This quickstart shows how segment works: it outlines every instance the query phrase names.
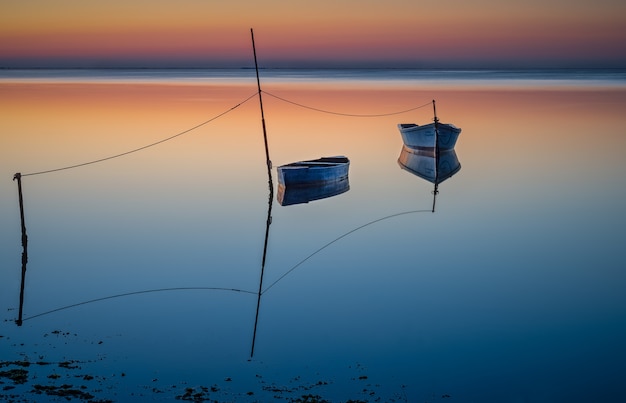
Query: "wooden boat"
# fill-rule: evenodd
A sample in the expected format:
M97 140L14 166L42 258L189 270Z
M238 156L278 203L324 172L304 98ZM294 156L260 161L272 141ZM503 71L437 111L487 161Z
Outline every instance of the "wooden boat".
M461 129L454 125L440 122L436 115L435 102L433 99L434 123L420 125L413 123L402 123L397 125L402 137L404 145L413 148L434 148L438 147L441 150L449 150L454 148L461 130Z
M344 180L325 182L319 185L303 186L285 186L280 183L278 187L277 200L283 206L306 203L339 195L348 191L349 189L349 181L346 176Z
M319 159L296 162L277 167L279 184L287 187L298 186L319 186L326 183L343 181L347 180L350 163L348 158L344 156L336 156L332 157L324 157Z
M450 150L454 148L459 135L461 131L461 129L452 124L436 123L432 123L424 125L419 125L412 123L409 124L403 123L398 125L404 144L409 147L414 148L434 148L437 146L442 150Z

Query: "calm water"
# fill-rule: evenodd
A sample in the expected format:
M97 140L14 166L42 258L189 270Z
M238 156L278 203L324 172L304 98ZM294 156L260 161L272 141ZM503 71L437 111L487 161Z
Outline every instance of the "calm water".
M251 352L267 223L269 193L260 112L253 69L229 71L52 71L2 71L0 77L0 310L1 398L18 401L65 401L59 390L75 398L123 401L172 400L178 397L225 401L291 401L311 394L327 401L489 402L622 401L626 392L626 255L623 233L626 223L626 164L621 151L626 147L626 80L624 71L268 71L260 71L274 186L277 165L321 156L344 155L350 157L350 190L335 197L282 207L273 195L254 356ZM402 143L396 124L432 122L431 99L436 99L439 119L463 128L455 150L462 169L439 186L435 213L431 213L433 185L398 166ZM169 141L123 156L90 165L22 177L28 244L22 327L17 327L21 277L21 240L16 171L25 175L81 164L138 149L179 134Z

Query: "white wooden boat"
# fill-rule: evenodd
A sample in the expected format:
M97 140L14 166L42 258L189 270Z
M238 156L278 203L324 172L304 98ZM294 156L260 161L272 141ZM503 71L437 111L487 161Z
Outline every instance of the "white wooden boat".
M419 125L412 123L408 123L397 124L402 137L404 145L413 148L434 148L438 146L441 150L450 150L454 148L460 133L461 129L452 124L448 124L436 122L431 124Z
M331 182L337 182L347 180L350 162L348 158L344 156L336 156L332 157L323 157L318 159L296 162L277 167L279 183L287 187L294 186L317 186Z
M441 150L450 150L454 148L461 130L456 125L445 123L441 123L437 117L435 105L435 100L433 100L434 119L434 123L420 125L413 123L402 123L397 125L402 137L405 146L418 149L421 148L431 149L438 148Z

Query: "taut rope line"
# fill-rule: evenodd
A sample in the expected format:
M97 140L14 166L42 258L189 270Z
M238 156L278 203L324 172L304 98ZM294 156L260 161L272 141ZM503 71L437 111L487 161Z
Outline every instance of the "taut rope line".
M225 111L215 116L210 119L195 126L185 130L167 138L158 141L132 150L111 156L87 162L79 164L53 169L25 174L21 174L22 177L38 175L76 168L101 162L124 156L133 153L149 148L168 141L188 133L205 125L223 116L232 111L259 94L255 92L255 93L239 103Z
M300 261L286 272L270 285L262 291L262 295L302 264L315 255L336 242L357 231L363 228L381 221L395 217L403 215L418 213L423 212L430 212L430 210L414 210L394 214L379 218L374 220L355 228L345 233L324 245Z
M246 293L256 295L256 292L233 288L211 287L175 287L173 288L164 288L131 292L125 293L94 299L73 304L51 310L34 315L23 319L25 321L60 311L79 306L101 301L117 298L140 294L152 293L170 291L206 290L229 291L233 292Z
M425 107L431 105L430 100L428 103L412 108L400 111L381 114L355 114L343 113L325 110L313 107L298 103L270 93L264 90L262 92L270 96L290 104L314 111L330 114L342 116L355 117L381 117L397 115L405 113Z
M181 136L199 128L227 114L245 103L256 96L261 97L261 92L267 95L287 103L303 108L323 113L342 116L353 117L367 117L369 118L390 116L402 114L429 106L431 102L415 107L400 111L378 114L353 114L331 111L305 105L273 94L263 90L260 90L255 93L244 100L225 111L197 125L171 136L153 143L128 151L122 153L99 159L82 163L54 169L22 174L21 177L32 176L67 170L98 163L128 155L157 145Z

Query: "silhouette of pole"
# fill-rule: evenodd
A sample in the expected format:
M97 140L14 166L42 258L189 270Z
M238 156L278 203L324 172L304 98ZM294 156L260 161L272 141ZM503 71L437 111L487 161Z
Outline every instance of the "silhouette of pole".
M253 29L251 27L251 35L256 75L261 114L264 142L266 156L266 160L269 182L269 186L271 191L273 191L273 185L271 173L272 164L270 159L266 129L262 99L262 93L260 83L259 73L256 52Z
M269 152L264 114L262 100L262 96L256 52L253 29L251 27L251 35L255 66L256 75L262 122L267 169L269 190L268 207L264 245L259 286L257 297L257 303L251 350L251 357L253 357L254 353L257 329L262 291L265 265L267 253L267 249L269 234L269 230L272 220L271 215L272 203L274 191L271 171L272 165Z
M22 245L23 249L22 258L21 285L20 290L19 313L16 322L18 326L22 326L23 304L24 298L25 276L28 259L27 247L28 245L28 239L26 231L22 191L21 178L21 173L15 173L13 180L17 180L20 212L21 223Z
M438 190L438 185L436 182L434 187L433 194L433 198L432 213L436 212L435 211L436 197L437 196L439 191Z

